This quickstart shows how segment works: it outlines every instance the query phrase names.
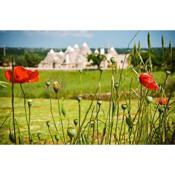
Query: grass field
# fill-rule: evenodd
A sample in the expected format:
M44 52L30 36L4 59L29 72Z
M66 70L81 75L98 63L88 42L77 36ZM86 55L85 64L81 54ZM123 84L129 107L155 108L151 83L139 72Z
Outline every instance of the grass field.
M23 85L25 91L26 97L33 98L49 98L49 94L46 88L45 83L47 81L51 81L51 82L56 80L60 82L62 84L62 88L59 94L60 94L61 97L70 98L85 94L92 94L96 91L95 90L98 85L99 73L99 71L95 70L93 71L84 71L81 73L78 71L40 71L40 78L39 82L35 83L25 84ZM122 91L128 91L130 85L131 79L133 79L132 86L133 89L139 88L138 78L136 77L135 73L131 70L124 70L124 72L121 87ZM107 71L103 71L101 81L101 91L102 93L106 93L110 92L111 78L112 71L110 70L105 70ZM11 95L10 83L7 88L4 88L0 87L0 96L3 97L10 97ZM154 75L155 78L158 83L162 83L164 81L165 77L165 73L163 72L155 72ZM21 91L19 85L17 85L19 84L15 85L15 96L18 97L22 97ZM5 81L6 81L4 75L4 70L0 70L0 80ZM119 69L116 75L116 80L120 79L119 78L120 71Z
M61 101L63 105L67 115L63 118L64 131L68 141L67 131L67 127L74 126L73 120L78 118L79 114L79 110L77 100L71 98L77 97L78 95L93 94L98 86L99 71L86 71L82 72L76 71L67 72L63 71L40 71L40 78L39 82L35 83L28 83L23 85L24 89L27 99L33 99L32 105L31 116L31 132L34 144L44 143L48 144L52 144L53 140L50 135L46 123L48 120L50 123L51 132L53 136L57 134L56 130L55 130L50 109L49 96L48 88L46 88L46 81L50 81L51 83L56 80L62 83L62 88L59 93L60 97L65 97L65 99ZM0 86L0 144L10 144L9 136L10 130L14 129L13 128L12 121L11 98L11 87L10 82L6 88ZM113 120L118 121L118 127L122 126L123 120L123 115L121 107L122 104L126 104L126 100L128 100L127 92L128 92L130 88L130 83L132 79L132 90L139 90L140 86L138 78L134 72L130 70L124 70L122 78L121 85L119 103L119 113L115 115ZM15 84L15 117L17 121L17 124L23 137L25 143L28 143L27 139L28 137L27 126L25 116L23 96L20 88L19 84ZM109 101L103 101L101 107L99 114L99 134L103 135L102 134L102 129L104 128L104 124L108 120L109 106L111 111L111 106L109 105ZM110 92L112 70L103 71L101 81L101 92L105 94ZM130 97L131 101L130 108L131 116L133 116L137 113L139 108L139 104L142 100L137 97L133 98L133 93ZM58 104L56 99L52 98L53 114L60 133L61 131L61 125L58 110ZM90 100L84 100L84 98L81 102L81 119L83 119L88 108L91 102ZM154 77L157 83L162 84L165 80L166 73L162 72L154 72ZM91 110L88 114L86 122L88 122L91 116L96 116L98 112L97 101L94 101ZM139 115L145 115L144 110L150 110L149 116L153 116L156 105L154 100L154 103L149 105L151 107L143 109L143 113ZM0 72L0 81L6 81L4 77L4 72L2 69ZM116 82L119 79L120 71L118 71L115 78ZM52 88L51 96L55 98L55 94ZM148 95L156 95L156 93L150 91ZM38 134L40 134L41 138L39 142L38 138ZM156 117L158 121L158 113L156 113L155 117ZM64 143L62 138L60 144ZM171 75L171 78L174 78L174 75ZM119 117L115 119L116 115ZM120 98L123 96L125 98Z
M37 143L37 133L41 133L43 139L47 137L47 143L51 142L50 138L49 137L49 133L46 125L46 121L50 121L50 125L54 134L54 129L50 111L49 99L33 99L32 105L31 120L31 131L34 139ZM11 143L8 138L9 132L9 122L12 121L11 118L11 98L5 97L0 97L0 101L4 103L0 103L0 144L9 144ZM66 115L63 119L65 133L68 126L74 126L73 121L74 119L78 119L78 107L77 100L73 100L67 99L68 100L64 100L63 104L66 111ZM15 98L15 114L20 130L24 137L27 136L27 127L25 119L24 108L23 99L21 98ZM102 109L100 113L99 114L99 118L103 121L105 121L107 115L109 103L107 102L103 102L101 108ZM61 130L60 122L58 112L57 104L57 100L52 99L52 101L54 117L55 117L59 130ZM81 108L82 118L84 118L84 115L91 101L87 100L83 100ZM132 107L133 105L132 113L135 113L137 105L136 105L134 101L132 101ZM97 105L95 101L93 106ZM88 118L89 118L91 114L89 114ZM6 121L4 124L2 122ZM122 100L121 103L122 105ZM12 124L11 127L12 129Z

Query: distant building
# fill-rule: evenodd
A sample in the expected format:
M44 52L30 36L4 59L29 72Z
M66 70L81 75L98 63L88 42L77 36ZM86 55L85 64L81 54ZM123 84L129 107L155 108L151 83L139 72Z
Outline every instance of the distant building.
M87 55L93 53L87 44L88 43L83 43L81 47L79 47L76 43L73 47L69 46L67 48L65 52L59 51L61 52L56 52L52 49L50 50L44 60L39 63L38 67L42 69L60 69L58 68L65 69L70 69L72 68L83 69L90 65L90 64L87 59ZM112 56L115 60L117 64L117 67L120 68L123 66L125 68L129 67L128 66L128 64L127 59L124 58L128 56L124 54L118 54L114 48L112 47L109 49L108 50L106 54L104 48L102 48L99 50L95 49L94 53L98 54L98 53L106 55L107 59L101 63L102 68L108 68L110 61L110 60ZM125 60L125 63L123 64L123 63Z

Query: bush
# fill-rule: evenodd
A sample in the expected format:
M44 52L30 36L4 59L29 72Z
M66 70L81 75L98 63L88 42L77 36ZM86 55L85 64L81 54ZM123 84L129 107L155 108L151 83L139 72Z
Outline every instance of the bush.
M27 53L29 52L25 53L25 55L24 55L26 63L28 67L35 67L39 64L42 59L38 54L34 53Z

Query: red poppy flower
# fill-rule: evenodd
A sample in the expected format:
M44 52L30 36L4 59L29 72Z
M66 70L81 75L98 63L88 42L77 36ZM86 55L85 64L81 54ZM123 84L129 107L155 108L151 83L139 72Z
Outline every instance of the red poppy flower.
M39 80L39 73L36 69L35 71L28 70L21 66L17 66L15 67L14 68L14 83L21 83L36 82ZM8 70L5 72L5 76L8 81L12 82L12 70Z
M139 77L139 80L141 84L145 87L150 90L159 90L159 87L153 78L153 76L149 73L141 73Z
M166 98L160 97L162 98L158 98L157 101L159 105L167 105L168 103L168 98Z

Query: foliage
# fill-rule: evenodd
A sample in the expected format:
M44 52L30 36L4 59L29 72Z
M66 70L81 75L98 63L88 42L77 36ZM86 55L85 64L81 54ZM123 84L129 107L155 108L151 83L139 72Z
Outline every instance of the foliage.
M27 54L26 52L24 57L25 57L26 64L27 62L28 67L37 67L37 66L40 62L42 60L40 56L39 55L35 53L31 53L27 52Z
M91 63L91 64L98 67L98 69L99 69L102 62L103 61L106 59L106 56L102 54L98 53L100 54L93 53L91 55L90 53L87 57L88 61L93 63Z

